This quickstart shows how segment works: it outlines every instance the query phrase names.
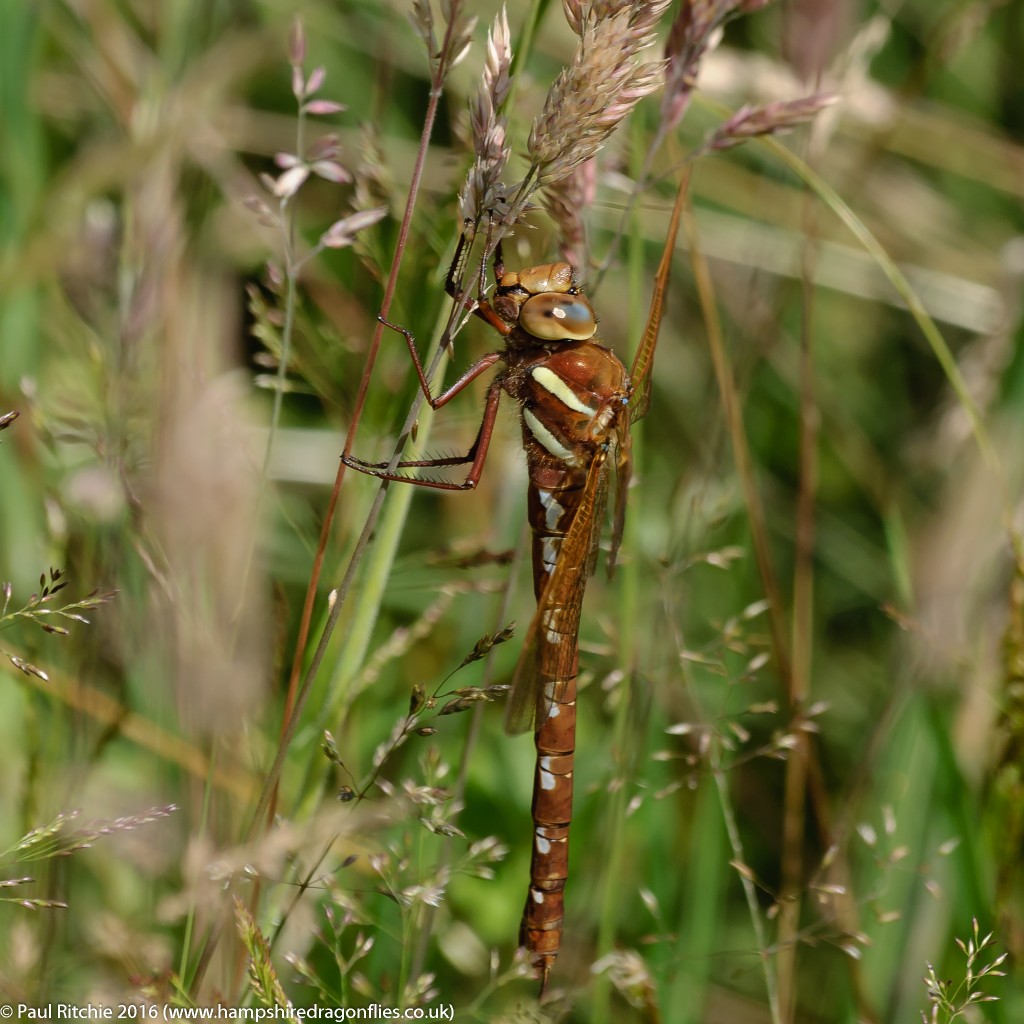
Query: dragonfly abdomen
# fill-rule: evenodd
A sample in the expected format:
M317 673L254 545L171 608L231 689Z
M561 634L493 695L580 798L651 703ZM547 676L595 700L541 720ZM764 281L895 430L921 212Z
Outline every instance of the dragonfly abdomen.
M560 949L564 914L564 893L568 872L568 846L572 814L580 608L586 578L593 569L608 463L606 452L616 441L630 391L625 369L611 351L590 342L562 347L510 375L522 407L523 435L530 481L528 514L533 534L534 589L539 604L535 636L534 684L537 700L535 723L536 764L532 807L533 840L530 883L520 930L520 944L527 949L543 986Z

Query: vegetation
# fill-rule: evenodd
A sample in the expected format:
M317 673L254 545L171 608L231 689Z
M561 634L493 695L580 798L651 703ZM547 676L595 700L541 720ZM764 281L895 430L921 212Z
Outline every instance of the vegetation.
M0 994L5 1002L166 1006L451 1008L456 1021L1013 1022L1024 1016L1021 856L1024 839L1024 541L1021 536L1022 325L1020 4L868 4L855 22L842 3L771 5L762 0L522 5L503 18L494 0L303 0L297 22L281 5L97 2L0 5L0 168L0 658L0 739L8 753L0 787ZM503 413L477 490L460 494L391 485L340 468L339 454L386 461L406 434L427 455L466 452L478 428L487 376L435 415L423 401L405 342L377 314L412 332L436 394L496 341L445 295L445 277L463 230L477 243L460 276L466 298L500 235L510 269L566 256L582 268L603 340L628 362L642 332L671 207L680 187L687 205L653 376L650 413L635 428L635 479L616 575L591 579L583 617L575 809L565 942L543 1001L514 947L528 872L533 744L502 733L500 703L532 612L523 460L514 408Z

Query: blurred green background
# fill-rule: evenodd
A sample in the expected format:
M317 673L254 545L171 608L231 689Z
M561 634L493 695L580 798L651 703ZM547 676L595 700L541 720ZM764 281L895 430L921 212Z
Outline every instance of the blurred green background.
M303 599L404 207L430 89L426 54L399 0L276 3L0 2L0 411L21 415L0 437L0 579L12 583L0 637L1 846L0 995L13 1003L252 1002L231 896L250 908L285 993L298 1005L454 1005L456 1020L891 1022L1024 1019L1020 863L1024 814L1024 562L1021 557L1024 6L1018 2L790 3L737 19L704 63L697 98L630 206L630 183L658 126L657 95L644 102L599 158L589 242L608 273L586 273L602 339L626 360L641 332L681 161L737 108L827 89L841 97L814 125L779 140L795 159L760 141L697 161L690 186L697 231L678 247L648 414L637 429L638 464L619 572L590 582L584 619L576 795L565 941L543 1009L511 966L528 867L532 741L504 736L497 705L419 722L437 731L387 748L417 684L434 693L483 634L531 617L523 461L513 409L504 411L480 488L468 495L392 488L287 754L278 801L279 829L247 841L258 794L275 756ZM452 73L441 101L391 315L427 346L447 311L443 280L461 227L457 199L469 162L464 126L496 4L480 0L473 48ZM305 143L336 130L351 184L311 178L295 198L292 234L273 229L248 204L277 153L297 150L287 39L295 13L341 113L305 120ZM517 60L510 179L520 172L529 125L574 43L557 3L509 11ZM346 247L302 265L282 418L264 467L284 298L265 268L289 243L304 254L337 217L383 204L391 215ZM386 458L417 388L401 338L386 333L353 450L366 459ZM320 581L307 664L377 486L351 473L345 478ZM749 459L736 458L690 258L695 243L708 268ZM18 615L53 566L71 582L44 609L116 588L117 596L58 638ZM465 450L478 425L486 377L421 429L430 453ZM972 985L999 998L957 1016L930 1001L924 975L966 983L964 940L993 937L972 963ZM541 209L505 250L510 267L554 259L557 239ZM517 640L461 671L443 688L508 682ZM864 237L872 237L904 273L919 306L914 317ZM456 372L497 343L476 324L455 345ZM767 592L750 524L755 498L776 590ZM770 644L773 628L803 684L794 701ZM1005 977L974 977L1006 950ZM338 801L376 775L365 801ZM921 330L932 320L947 366ZM325 728L337 744L334 763L320 750Z

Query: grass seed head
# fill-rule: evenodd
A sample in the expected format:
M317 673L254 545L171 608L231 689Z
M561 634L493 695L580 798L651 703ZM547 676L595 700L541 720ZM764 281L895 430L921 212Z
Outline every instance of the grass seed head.
M662 78L663 62L638 63L638 54L654 42L653 28L668 5L667 0L652 2L603 2L586 5L569 0L564 5L569 24L581 38L569 67L565 67L550 90L542 112L533 125L528 141L528 152L535 169L537 182L542 186L557 181L594 156L636 103L657 88Z

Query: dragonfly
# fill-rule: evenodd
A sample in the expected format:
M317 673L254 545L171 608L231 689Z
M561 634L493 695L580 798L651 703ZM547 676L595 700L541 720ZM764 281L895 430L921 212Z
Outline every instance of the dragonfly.
M442 408L489 368L502 364L487 390L483 415L473 446L462 456L401 461L393 466L342 456L346 466L379 478L446 490L472 490L481 477L503 393L518 405L529 481L528 516L533 535L532 568L537 609L526 633L509 692L503 725L512 735L533 729L536 751L532 806L533 838L529 886L519 935L542 995L562 944L565 888L569 873L568 842L572 816L579 634L585 588L596 564L610 479L617 478L609 570L613 567L624 523L627 486L632 472L630 425L647 413L650 401L650 379L685 193L679 189L656 277L647 324L629 373L618 357L598 340L596 316L572 265L559 261L511 271L505 269L500 241L494 249L494 289L488 298L483 291L465 307L502 335L505 347L482 357L436 398L432 395L411 331L385 321L385 325L404 336L425 398L434 409ZM467 237L463 234L445 284L448 294L460 302L459 273ZM410 476L410 471L460 468L468 467L461 481Z

